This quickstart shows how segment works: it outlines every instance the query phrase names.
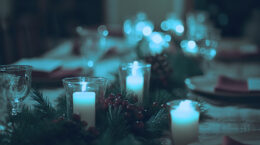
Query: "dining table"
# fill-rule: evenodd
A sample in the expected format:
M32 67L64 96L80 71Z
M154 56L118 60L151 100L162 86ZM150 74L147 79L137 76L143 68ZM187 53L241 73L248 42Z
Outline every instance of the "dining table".
M208 117L199 123L199 135L198 140L190 145L221 145L223 141L223 136L228 136L242 143L250 145L260 145L260 96L257 98L246 97L222 96L212 95L198 91L191 88L187 84L187 97L203 102ZM112 38L107 41L110 43L110 48L115 48L118 53L112 56L114 57L102 58L94 62L94 65L87 65L88 61L85 56L79 56L72 54L74 40L65 40L50 51L39 57L37 59L57 59L62 61L61 65L64 68L70 69L81 68L87 68L85 76L90 68L93 72L93 76L99 76L108 78L112 83L113 79L115 72L116 74L121 63L129 61L136 57L133 52L134 46L129 45L124 40L117 38ZM260 67L259 63L252 62L254 63L236 62L235 64L212 60L208 72L204 73L203 77L207 76L207 81L212 80L222 73L224 73L230 76L245 78L250 75L256 77L260 75ZM54 87L50 87L47 85L39 87L39 89L48 100L54 105L56 105L56 100L60 95L64 95L65 93L61 80L58 80L59 85ZM28 97L24 101L25 104L30 105L34 103L32 99ZM109 51L107 49L106 51L102 51L103 55ZM204 84L194 84L197 85L206 85ZM95 55L94 51L91 55ZM32 79L34 83L34 78L32 78ZM200 88L202 87L196 86L194 86Z

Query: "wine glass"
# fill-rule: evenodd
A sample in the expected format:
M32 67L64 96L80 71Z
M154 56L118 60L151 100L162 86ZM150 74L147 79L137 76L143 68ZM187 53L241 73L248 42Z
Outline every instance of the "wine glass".
M18 115L16 114L21 111L20 110L21 101L23 101L29 93L31 85L31 77L32 67L27 65L0 65L0 83L1 93L3 93L10 102L12 107L12 115Z

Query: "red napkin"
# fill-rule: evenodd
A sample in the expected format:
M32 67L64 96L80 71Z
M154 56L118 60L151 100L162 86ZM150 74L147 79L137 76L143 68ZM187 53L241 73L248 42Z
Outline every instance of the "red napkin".
M252 59L259 59L260 55L260 50L258 49L257 51L253 52L242 52L238 50L223 50L218 52L216 58L222 60L237 60Z
M221 145L247 145L249 144L244 144L237 141L227 136L225 136L224 135L223 140Z
M219 76L217 84L215 87L215 91L220 91L236 93L249 93L250 91L248 89L248 84L246 80L237 80L233 79L223 76Z
M45 72L35 71L32 72L32 76L35 78L39 78L43 79L41 78L52 79L59 79L67 77L71 77L79 75L82 71L82 69L81 68L75 69L70 69L72 70L67 69L57 68L57 69L49 73Z

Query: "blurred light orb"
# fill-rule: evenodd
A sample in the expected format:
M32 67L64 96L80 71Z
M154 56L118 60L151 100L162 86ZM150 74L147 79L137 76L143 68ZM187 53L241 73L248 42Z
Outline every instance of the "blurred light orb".
M126 34L130 34L132 31L132 25L131 20L127 19L129 20L127 20L124 22L124 26L123 29Z
M196 46L196 42L192 40L188 41L188 46L190 49L194 49Z
M94 66L94 62L91 60L89 60L87 64L89 68L90 67L93 67Z
M108 36L109 32L106 26L104 25L102 25L98 27L98 33L105 37Z
M182 49L185 54L192 55L198 55L199 53L199 49L195 41L191 40L185 40L181 41L181 45L180 43Z
M136 31L143 31L144 27L146 26L145 23L146 22L140 21L142 22L138 22L136 25Z
M156 32L154 32L151 37L152 41L157 44L159 44L163 42L163 39L160 33Z
M161 24L161 26L160 26L163 31L168 31L169 30L168 23L167 21L163 21Z
M166 36L165 34L164 40L168 42L172 41L171 40L171 36L167 34Z
M180 24L176 26L176 31L177 33L182 34L184 31L184 26Z
M142 31L143 35L145 36L149 36L152 32L152 28L148 26L145 26Z

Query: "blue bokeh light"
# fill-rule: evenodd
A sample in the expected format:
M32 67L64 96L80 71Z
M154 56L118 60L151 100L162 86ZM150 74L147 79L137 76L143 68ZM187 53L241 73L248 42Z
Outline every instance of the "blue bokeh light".
M152 28L148 26L145 26L142 31L143 35L145 36L149 36L152 32Z
M199 53L199 49L195 41L191 40L185 40L181 41L181 45L180 43L182 49L185 54L192 55L198 55Z
M173 14L171 14L167 19L162 22L160 26L163 31L170 31L174 32L177 36L179 36L183 35L185 28L184 30L184 26L182 20L178 18L178 17Z
M176 32L180 34L184 32L184 26L182 25L177 25L176 28Z
M87 64L89 68L90 67L93 67L94 66L94 62L91 60L89 60Z

